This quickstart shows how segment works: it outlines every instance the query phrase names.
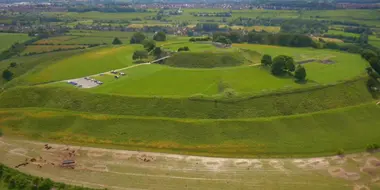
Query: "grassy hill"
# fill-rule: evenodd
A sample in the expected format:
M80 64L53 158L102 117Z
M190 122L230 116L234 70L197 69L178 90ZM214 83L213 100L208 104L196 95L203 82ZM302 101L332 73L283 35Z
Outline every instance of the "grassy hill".
M34 109L12 109L0 112L0 123L5 133L10 136L18 136L27 137L39 140L46 140L68 143L88 144L139 150L159 151L192 154L238 157L283 157L316 156L336 153L338 149L343 149L347 152L365 150L366 145L372 143L378 143L378 138L380 121L375 119L380 113L380 107L372 102L366 104L321 112L284 117L261 118L255 119L209 120L178 119L135 117L73 112L58 110Z
M313 112L359 104L372 101L373 97L368 91L366 87L366 80L363 79L332 86L298 90L297 91L249 97L243 99L221 100L209 100L201 98L171 98L149 97L132 97L115 95L91 93L70 88L44 87L14 88L3 92L0 96L0 108L14 108L37 107L65 109L75 111L123 115L164 117L183 118L200 118L204 119L213 118L247 118L289 115Z
M206 68L223 67L236 66L244 64L245 59L240 53L236 52L215 52L211 53L203 52L181 52L174 54L171 58L166 59L164 64L175 67L194 68Z

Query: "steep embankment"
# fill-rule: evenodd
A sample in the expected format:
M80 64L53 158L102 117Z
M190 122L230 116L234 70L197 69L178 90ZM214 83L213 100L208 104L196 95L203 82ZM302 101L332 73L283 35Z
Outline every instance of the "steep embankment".
M187 98L168 98L152 97L146 98L90 93L68 88L38 87L23 87L11 89L0 94L0 108L19 108L30 107L55 108L76 111L109 114L137 116L149 116L179 118L217 119L228 118L248 118L289 115L314 112L342 107L350 106L372 101L373 97L368 91L366 85L366 81L363 79L326 87L321 87L313 89L304 89L292 92L274 94L259 96L238 100L222 101L224 100L206 100L202 99L198 100Z
M45 140L69 143L89 144L132 149L206 155L237 157L275 157L306 156L335 154L339 149L343 149L347 152L365 150L367 144L378 143L378 139L380 120L373 119L380 115L380 107L372 102L363 105L294 116L251 119L213 120L204 120L157 118L137 117L107 115L59 110L37 109L11 109L0 112L0 123L6 135L11 136L16 135L41 140Z

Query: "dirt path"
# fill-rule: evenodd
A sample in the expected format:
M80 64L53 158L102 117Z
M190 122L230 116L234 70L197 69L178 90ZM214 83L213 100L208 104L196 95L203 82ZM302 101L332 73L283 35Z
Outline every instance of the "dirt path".
M297 159L253 159L219 158L159 153L107 149L87 147L71 146L59 144L49 144L47 151L45 143L4 138L0 138L0 162L12 167L26 161L24 159L39 158L37 161L19 169L24 172L43 177L48 177L61 182L76 184L99 188L120 189L230 189L258 189L353 189L364 186L370 188L377 185L376 181L380 176L380 154L361 153L340 157L303 158ZM76 161L75 169L71 169L59 167L61 161L68 158Z

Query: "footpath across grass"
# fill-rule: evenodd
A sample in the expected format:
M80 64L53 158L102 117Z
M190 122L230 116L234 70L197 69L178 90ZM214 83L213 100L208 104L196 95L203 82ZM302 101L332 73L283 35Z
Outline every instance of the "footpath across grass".
M318 156L336 154L339 149L344 149L346 153L356 151L364 151L367 145L373 143L379 143L378 135L380 131L380 120L376 119L380 113L380 107L373 102L367 104L315 113L292 116L251 119L208 120L156 118L104 115L44 109L9 109L0 111L0 123L5 134L11 136L20 136L39 140L78 144L89 144L106 147L123 148L133 150L161 151L184 154L192 154L212 156L241 157L289 157Z

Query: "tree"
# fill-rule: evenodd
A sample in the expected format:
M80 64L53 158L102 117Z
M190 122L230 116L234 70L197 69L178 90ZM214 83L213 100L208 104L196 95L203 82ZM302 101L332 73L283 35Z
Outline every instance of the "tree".
M301 65L298 65L295 71L295 75L294 75L298 82L299 81L304 81L306 77L306 72L305 68Z
M165 32L159 31L161 32L157 32L153 37L153 40L158 41L166 41L166 36Z
M156 45L155 41L146 39L146 41L145 39L142 43L145 49L149 52L153 50L156 46Z
M225 36L224 36L220 35L222 36L218 36L215 41L216 42L222 43L225 44L232 44L231 40Z
M365 50L361 53L362 58L366 59L368 62L371 58L376 57L377 57L376 51L375 53L373 50L372 50L367 49Z
M369 62L372 68L379 74L380 74L380 59L377 57L374 57L370 58Z
M161 55L162 51L160 47L155 47L153 51L153 55L157 57L159 57Z
M285 57L285 61L286 59L285 65L285 69L289 72L293 72L295 71L295 67L294 60L292 57L286 56Z
M365 32L364 32L360 34L359 41L360 44L368 44L368 34Z
M5 71L4 69L2 76L5 80L10 81L12 79L13 75L13 74L10 70L6 69Z
M261 61L262 65L267 66L272 64L272 57L269 55L265 54L262 58Z
M130 43L133 44L141 44L146 38L146 37L143 33L139 32L136 33L135 32L131 38Z
M138 50L134 52L132 58L133 60L147 58L148 56L148 52L145 50Z
M273 59L273 62L271 66L271 71L273 75L277 75L278 76L283 74L284 73L285 65L286 61L283 56L278 56Z
M112 43L114 45L118 45L122 44L121 40L119 38L115 37Z

